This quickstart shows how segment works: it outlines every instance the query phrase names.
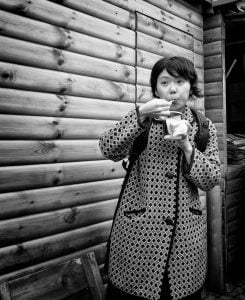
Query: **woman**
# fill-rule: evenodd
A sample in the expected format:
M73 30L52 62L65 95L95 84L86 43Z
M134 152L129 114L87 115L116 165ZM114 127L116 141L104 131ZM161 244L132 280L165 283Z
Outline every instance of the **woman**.
M162 58L153 67L151 75L151 87L154 98L131 111L111 129L105 132L100 140L100 147L104 156L114 161L119 161L128 155L134 141L151 123L147 145L134 164L126 184L121 194L121 199L114 221L110 241L109 274L109 283L107 299L150 299L154 300L163 299L200 299L200 290L205 280L207 261L206 215L201 206L198 195L198 188L207 191L219 182L220 174L220 167L216 131L214 125L209 120L209 129L210 137L204 152L200 152L197 148L194 140L198 127L190 109L185 105L192 96L199 97L202 95L197 87L197 75L192 62L182 57ZM184 134L176 136L166 130L171 128L170 110L182 113L181 119L173 130L184 130Z

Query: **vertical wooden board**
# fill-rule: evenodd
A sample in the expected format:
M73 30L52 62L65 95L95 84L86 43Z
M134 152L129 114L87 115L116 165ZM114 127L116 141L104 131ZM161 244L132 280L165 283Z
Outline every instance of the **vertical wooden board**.
M208 220L209 218L208 227L208 243L209 247L208 258L208 268L209 272L208 277L208 281L209 285L213 290L220 291L223 289L223 280L224 282L223 273L223 260L222 237L222 210L221 199L220 186L215 187L207 193Z

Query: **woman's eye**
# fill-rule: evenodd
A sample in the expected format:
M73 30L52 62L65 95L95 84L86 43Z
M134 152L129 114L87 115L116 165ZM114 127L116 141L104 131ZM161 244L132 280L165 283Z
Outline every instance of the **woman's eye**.
M184 79L180 79L176 82L179 84L182 84L186 81Z
M161 84L163 85L167 85L169 83L166 81L162 81Z

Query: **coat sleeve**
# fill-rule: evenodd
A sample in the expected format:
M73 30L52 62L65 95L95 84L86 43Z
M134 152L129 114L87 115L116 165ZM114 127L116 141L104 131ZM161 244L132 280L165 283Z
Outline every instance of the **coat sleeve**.
M110 129L103 133L103 134L100 138L99 145L102 153L105 157L114 161L118 161L128 156L130 150L132 146L134 141L142 132L147 129L141 125L138 121L137 113L136 110L132 110L119 122L116 123L114 127Z
M219 154L216 129L213 123L209 120L209 127L210 137L206 147L206 149L203 153L199 151L195 146L194 148L189 166L184 158L183 165L183 170L184 176L200 189L204 191L207 191L213 187L218 184L221 176L220 169L220 165Z

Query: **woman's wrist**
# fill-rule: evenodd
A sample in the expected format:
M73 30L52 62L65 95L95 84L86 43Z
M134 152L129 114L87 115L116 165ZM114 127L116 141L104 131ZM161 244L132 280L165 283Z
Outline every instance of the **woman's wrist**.
M136 106L136 109L138 121L140 125L140 126L145 127L144 124L147 118L147 117L144 113L141 106Z

